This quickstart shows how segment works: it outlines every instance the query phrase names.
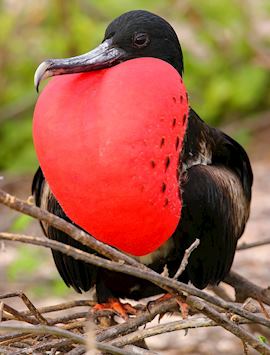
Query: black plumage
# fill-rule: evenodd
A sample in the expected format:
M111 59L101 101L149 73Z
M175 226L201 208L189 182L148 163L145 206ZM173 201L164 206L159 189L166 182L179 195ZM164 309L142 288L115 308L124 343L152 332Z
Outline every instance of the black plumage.
M187 248L193 243L196 238L200 238L200 244L192 253L187 267L180 279L185 282L191 281L196 287L203 288L210 284L216 284L223 280L230 269L234 256L237 242L244 230L249 214L253 176L248 156L242 147L231 138L217 129L209 127L190 107L187 128L179 161L179 194L183 201L182 215L176 230L169 240L156 251L146 256L136 258L158 272L162 272L166 266L171 277L177 270ZM61 68L61 60L55 61L51 60L44 62L36 73L36 86L44 77L65 73L92 70L111 66L132 58L149 56L163 59L175 67L182 76L183 61L181 48L177 37L171 26L164 19L145 11L132 11L122 15L111 23L106 30L104 42L111 48L115 48L114 57L102 54L98 60L91 57L87 63L76 67L67 58ZM52 251L56 266L65 283L79 292L88 290L95 285L99 302L104 302L111 296L137 299L161 293L159 288L143 280L99 268L74 259L57 251ZM33 182L32 191L37 205L69 221L61 207L52 194L40 168L39 167ZM47 237L93 253L90 249L73 240L64 233L41 222L43 230Z

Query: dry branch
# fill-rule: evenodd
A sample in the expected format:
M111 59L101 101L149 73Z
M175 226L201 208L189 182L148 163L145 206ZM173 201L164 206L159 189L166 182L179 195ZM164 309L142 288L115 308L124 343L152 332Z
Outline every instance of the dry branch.
M23 350L18 351L18 355L23 354L33 354L38 351L43 351L43 352L48 350L62 348L72 344L72 340L68 339L63 339L65 340L56 340L50 341L46 340L43 342L38 343L37 345L31 346Z
M237 251L250 249L251 248L257 247L261 246L270 245L270 238L260 241L251 243L245 243L245 242L241 244L237 247Z
M19 331L23 333L28 333L41 335L45 335L50 334L58 337L70 339L74 343L86 345L86 341L84 337L75 333L62 329L58 327L43 325L13 325L0 324L0 331L6 330L11 331ZM129 355L127 351L117 348L114 346L97 342L95 345L97 349L103 351L107 351L112 354Z
M232 286L235 290L236 296L236 301L240 302L244 302L246 299L250 297L255 299L268 305L270 305L270 290L269 288L265 289L262 288L253 283L249 280L244 277L233 271L232 270L226 278L225 277L225 282Z
M60 304L49 306L42 307L38 308L38 311L41 313L49 313L53 312L58 311L69 309L82 306L89 306L91 307L95 305L97 303L94 301L89 300L85 299L87 300L78 300L66 302ZM31 314L31 311L24 311L26 312L21 312L21 314L27 315ZM2 297L5 298L7 297ZM1 299L1 295L0 297Z
M146 324L154 319L158 315L163 314L174 309L177 305L176 299L169 299L171 300L164 301L160 303L156 304L145 312L143 312L134 318L130 318L124 323L113 326L97 334L97 341L107 341L112 338L114 339L119 336L127 334L137 330L141 326Z
M270 321L262 317L253 314L232 303L227 302L217 297L211 295L194 287L161 275L146 267L142 270L130 265L125 265L121 262L117 262L104 259L95 255L87 253L73 247L68 246L62 243L51 240L28 236L9 233L0 233L0 239L18 241L30 244L38 245L52 248L75 258L76 259L81 260L94 265L108 269L112 271L120 272L140 278L144 279L155 284L164 290L169 289L176 294L183 293L192 295L200 298L216 306L224 309L231 313L235 313L252 321L270 328Z
M187 266L189 258L192 252L199 246L200 242L200 240L199 239L195 239L195 240L190 246L190 247L185 250L184 256L182 260L179 268L173 278L176 279L178 279L182 274L185 270Z
M100 267L134 276L152 282L162 289L175 295L187 296L186 302L191 308L205 315L208 323L213 326L221 326L255 349L263 354L270 354L270 348L268 344L262 342L240 325L240 323L254 322L270 329L270 320L261 315L254 314L238 305L209 294L194 287L161 275L157 273L117 250L96 240L91 236L73 225L56 216L12 196L0 189L0 202L9 207L43 221L66 233L71 237L94 250L108 259L96 255L90 254L56 241L29 236L9 233L0 233L0 239L28 243L54 249L80 260ZM14 343L26 332L27 336L35 334L49 334L63 338L69 338L75 343L80 344L76 349L70 348L68 353L81 353L85 343L83 336L68 330L74 327L83 331L84 320L86 316L86 312L78 312L71 316L64 316L53 319L44 318L43 313L52 311L57 308L45 308L41 311L36 309L33 305L22 297L29 310L18 314L12 310L8 310L4 303L4 312L11 314L14 319L23 320L29 323L38 322L38 325L12 326L1 323L0 330L6 329L13 330L20 329L20 332L13 333L13 337L8 339ZM137 339L138 335L142 339L155 332L173 328L181 325L171 325L166 328L158 328L143 332L137 330L140 325L145 324L151 320L157 315L169 310L178 303L173 299L156 306L149 311L144 311L136 317L123 324L119 324L97 333L97 349L117 354L127 354L129 350L125 348L121 349L117 346L123 346L130 343L127 339ZM269 295L262 295L262 291L255 285L251 284L251 290L246 293L264 303L269 304ZM187 251L178 271L178 275L185 269L191 252L198 246L194 242ZM182 320L182 329L189 328L192 320ZM236 317L237 322L234 321L235 317L228 317L223 311L229 312L231 316L235 314L243 318ZM74 303L56 309L65 309L75 307ZM0 340L0 345L9 340L2 336ZM241 285L247 285L246 280L241 279ZM235 277L227 282L234 285ZM133 346L134 353L142 350ZM93 304L82 302L84 306ZM52 326L63 322L62 326ZM108 340L111 344L103 343Z
M36 320L42 324L48 324L47 320L46 320L33 304L25 294L21 291L17 292L9 293L2 295L0 295L0 299L2 299L14 297L20 297L23 302L29 310L31 314L35 316ZM16 310L14 310L10 307L6 305L5 304L4 309L8 312L16 316L14 318L21 319L19 318L21 315L22 319L20 320L26 321L33 324L36 324L36 322L31 322L30 317L27 321L27 315L25 314L20 313L20 315L16 314Z
M127 263L141 268L144 266L132 258L105 244L97 240L71 223L69 223L55 215L39 208L29 203L19 199L11 195L0 189L0 202L6 206L17 211L30 216L39 220L45 222L59 230L67 234L82 244L87 246L96 251L102 255L113 260L119 261L120 260L127 262Z

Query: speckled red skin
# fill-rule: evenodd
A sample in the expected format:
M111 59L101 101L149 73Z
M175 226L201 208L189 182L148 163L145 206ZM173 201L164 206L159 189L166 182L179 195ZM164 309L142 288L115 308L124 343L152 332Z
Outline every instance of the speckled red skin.
M188 113L188 106L186 92L179 73L168 63L155 58L141 58L124 62L109 69L80 74L64 75L53 78L41 93L35 108L33 129L34 143L41 167L53 193L69 218L91 234L97 239L133 255L140 256L154 251L166 241L175 231L181 215L181 197L179 191L177 170Z

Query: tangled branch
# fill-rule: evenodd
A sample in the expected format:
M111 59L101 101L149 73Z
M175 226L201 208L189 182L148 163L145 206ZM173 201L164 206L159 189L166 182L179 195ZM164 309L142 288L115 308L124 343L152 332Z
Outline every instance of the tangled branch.
M253 322L270 330L270 321L267 316L268 311L264 305L270 305L270 299L269 292L252 283L236 273L231 272L226 281L236 289L236 296L242 295L241 303L249 296L259 301L261 305L259 314L240 305L213 295L189 285L180 282L175 279L160 275L139 262L115 249L98 241L88 234L75 226L52 214L6 193L0 189L0 203L20 212L41 220L64 232L74 239L98 252L101 256L93 255L56 241L25 235L1 232L0 239L36 245L57 250L76 259L114 271L134 276L151 282L175 296L186 297L186 302L194 314L187 319L180 321L157 326L142 330L137 330L140 326L148 323L156 316L176 308L177 303L175 298L157 305L152 310L140 308L140 314L122 324L113 325L104 330L96 332L96 348L114 354L123 354L130 353L132 345L132 354L141 353L142 349L133 344L138 341L154 335L176 330L210 326L220 326L230 332L257 351L263 354L270 354L270 346L256 337L241 324ZM88 317L85 312L77 312L72 316L63 316L53 320L43 316L51 310L47 308L37 310L31 302L21 294L11 296L20 296L28 308L28 312L18 312L4 303L2 313L2 321L0 325L0 331L9 330L8 334L0 336L0 346L9 346L16 344L19 339L33 338L34 328L50 337L46 344L50 343L52 348L66 347L70 353L84 353L86 341L85 330L85 323ZM188 262L188 258L199 242L189 247L177 273L182 273ZM14 326L2 324L10 319L28 323L27 327L22 325ZM31 351L41 345L44 349L45 344L31 344ZM113 315L106 311L98 316L112 317ZM70 330L81 330L82 336ZM66 307L72 308L74 304L70 304ZM87 306L94 306L91 301ZM57 310L67 309L62 306ZM60 337L57 344L55 337Z

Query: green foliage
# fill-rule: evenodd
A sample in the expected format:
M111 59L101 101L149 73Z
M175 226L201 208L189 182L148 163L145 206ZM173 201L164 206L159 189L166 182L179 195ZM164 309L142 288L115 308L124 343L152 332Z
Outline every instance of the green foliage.
M268 344L267 339L265 336L261 335L259 336L258 337L258 338L260 342L266 344L267 342Z
M32 284L29 284L29 280L35 280L36 277L42 275L41 271L46 265L47 255L43 249L33 248L32 246L22 245L16 249L16 257L13 262L11 262L7 269L7 277L10 282L18 282L22 283L28 281L28 290L29 294L36 298L41 297L49 297L53 295L57 297L63 297L72 292L65 284L55 270L55 274L50 274L50 277L45 279L44 282L36 282ZM14 232L19 232L24 230L32 219L30 217L22 215L16 220L11 229ZM49 259L51 265L51 256Z
M34 103L37 97L33 85L33 74L39 63L48 57L64 57L81 54L96 46L102 39L107 24L114 18L124 12L134 9L146 9L166 17L173 25L177 31L182 45L185 59L185 72L184 79L190 95L190 103L203 119L213 124L218 124L233 120L239 120L264 110L269 106L270 96L269 86L270 82L270 74L260 57L262 53L267 53L267 46L270 46L269 38L259 29L262 23L270 20L270 8L268 0L263 0L257 6L250 2L241 2L234 0L222 0L218 1L206 0L199 1L191 0L187 2L174 0L129 0L125 1L111 0L85 0L71 1L59 0L18 2L0 0L0 139L1 143L0 158L0 170L7 170L15 173L35 171L37 165L31 137L31 125Z
M16 258L9 266L7 272L8 279L11 281L17 281L22 279L29 278L29 276L33 276L38 268L40 263L40 251L37 249L32 248L28 246L23 245L18 248L17 252L18 254Z
M243 147L247 147L248 146L251 139L251 135L248 129L242 128L235 132L232 136L235 140L239 142Z
M18 233L24 231L30 224L32 220L32 218L26 215L20 214L15 220L9 229L10 232Z
M39 283L31 287L30 291L35 298L40 298L51 297L52 295L55 297L64 297L73 292L71 289L66 286L66 285L58 275L57 277L49 282L45 283Z
M2 124L0 130L0 139L2 147L0 151L0 169L4 170L8 170L11 172L19 172L24 173L33 170L37 166L36 157L34 149L32 142L32 138L31 134L32 130L32 124L31 119L26 118L20 121L14 120L7 121Z

